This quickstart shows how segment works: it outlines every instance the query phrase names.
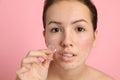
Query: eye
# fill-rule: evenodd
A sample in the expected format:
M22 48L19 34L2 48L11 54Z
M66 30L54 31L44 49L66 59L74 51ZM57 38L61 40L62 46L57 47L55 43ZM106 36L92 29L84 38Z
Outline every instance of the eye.
M85 31L85 28L81 27L77 27L76 29L78 32L82 32Z
M51 32L56 33L57 32L61 32L61 29L59 28L53 28L52 27Z

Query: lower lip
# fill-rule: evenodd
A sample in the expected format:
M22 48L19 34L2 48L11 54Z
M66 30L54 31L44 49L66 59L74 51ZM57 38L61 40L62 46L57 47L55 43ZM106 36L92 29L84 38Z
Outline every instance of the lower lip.
M72 61L74 60L75 56L68 57L66 56L61 55L61 58L62 60L67 62Z

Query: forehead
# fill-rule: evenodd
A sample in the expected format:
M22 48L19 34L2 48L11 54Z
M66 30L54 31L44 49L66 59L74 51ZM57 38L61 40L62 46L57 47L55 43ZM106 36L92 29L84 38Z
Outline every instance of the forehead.
M90 12L87 6L82 3L78 1L60 1L58 2L57 2L51 5L48 9L46 13L46 22L50 21L51 20L57 20L63 22L71 22L75 20L82 19L84 19L88 21L88 22L91 21Z

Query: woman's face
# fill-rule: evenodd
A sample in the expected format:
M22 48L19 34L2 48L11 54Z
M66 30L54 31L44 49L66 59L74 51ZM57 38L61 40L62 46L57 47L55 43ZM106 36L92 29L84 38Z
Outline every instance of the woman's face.
M84 64L87 57L95 41L96 34L97 33L93 31L93 26L91 20L90 12L88 8L83 4L77 1L62 1L58 2L49 7L46 13L46 24L45 34L45 39L47 46L55 46L53 47L57 50L54 55L54 59L56 64L65 69L69 69L78 67L83 64Z

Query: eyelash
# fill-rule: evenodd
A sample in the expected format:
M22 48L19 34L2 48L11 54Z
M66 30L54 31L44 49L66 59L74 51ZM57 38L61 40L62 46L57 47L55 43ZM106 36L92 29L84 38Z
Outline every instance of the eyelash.
M75 29L79 32L84 32L85 30L86 29L82 27L78 27Z
M61 32L63 31L59 28L52 28L51 31L53 33ZM76 29L77 32L84 32L85 30L85 28L81 27L78 26Z
M63 31L59 28L53 28L52 27L51 32L56 33L56 32L60 32Z

